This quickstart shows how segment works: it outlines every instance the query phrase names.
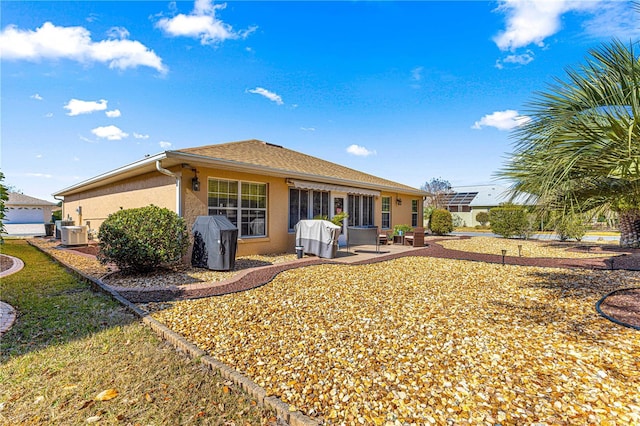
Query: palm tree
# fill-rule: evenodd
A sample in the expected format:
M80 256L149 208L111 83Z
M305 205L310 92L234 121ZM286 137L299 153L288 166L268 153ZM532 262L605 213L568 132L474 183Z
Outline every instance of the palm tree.
M640 59L634 50L638 43L623 44L617 40L592 50L585 64L576 69L567 69L567 80L556 79L547 92L537 93L529 104L528 120L513 133L516 140L514 152L498 176L513 181L512 191L534 194L543 210L556 209L566 212L587 211L599 208L610 208L618 212L621 235L620 244L625 247L640 247Z

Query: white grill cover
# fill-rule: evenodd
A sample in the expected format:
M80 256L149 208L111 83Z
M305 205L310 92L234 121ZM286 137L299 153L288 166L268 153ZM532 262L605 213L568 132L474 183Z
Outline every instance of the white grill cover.
M335 258L338 246L338 238L340 234L341 228L329 221L321 220L301 220L295 225L296 237L296 246L303 247L303 252L326 258Z

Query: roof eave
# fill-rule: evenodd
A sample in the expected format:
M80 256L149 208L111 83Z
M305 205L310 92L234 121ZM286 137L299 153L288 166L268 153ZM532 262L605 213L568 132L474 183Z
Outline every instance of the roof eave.
M271 176L318 181L344 186L348 186L392 192L415 195L423 197L427 193L418 189L382 185L346 179L336 178L322 175L290 171L264 166L249 164L231 160L210 157L197 154L186 153L177 151L166 151L167 158L181 159L185 162L192 161L207 165L213 165L222 169L261 174Z
M161 153L149 156L135 162L116 169L112 170L65 188L52 194L54 197L58 197L72 194L97 187L118 179L125 175L129 175L134 176L141 173L144 168L152 164L155 165L155 161L166 159L167 157L167 152L163 152Z

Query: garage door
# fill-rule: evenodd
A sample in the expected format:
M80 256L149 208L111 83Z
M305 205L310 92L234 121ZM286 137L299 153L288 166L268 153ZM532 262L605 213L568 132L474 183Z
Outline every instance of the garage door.
M7 223L18 224L40 223L44 223L44 213L42 207L8 207L5 213L5 218L3 222Z

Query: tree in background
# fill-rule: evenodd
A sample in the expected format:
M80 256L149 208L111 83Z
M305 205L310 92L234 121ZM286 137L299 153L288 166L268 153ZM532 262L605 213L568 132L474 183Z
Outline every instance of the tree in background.
M8 199L8 191L3 182L4 180L4 174L0 171L0 241L3 241L1 234L5 232L4 225L5 212L6 210L5 203Z
M424 183L421 187L421 189L429 194L425 199L425 206L437 209L445 208L447 195L452 193L450 182L441 178L433 178L429 181Z
M640 247L640 59L635 50L637 42L626 45L618 41L613 41L590 51L586 62L577 69L567 69L567 80L557 79L547 92L538 93L529 105L528 121L515 130L514 135L517 141L511 159L498 175L514 182L513 191L534 194L542 211L559 211L566 215L610 209L618 213L621 247Z

